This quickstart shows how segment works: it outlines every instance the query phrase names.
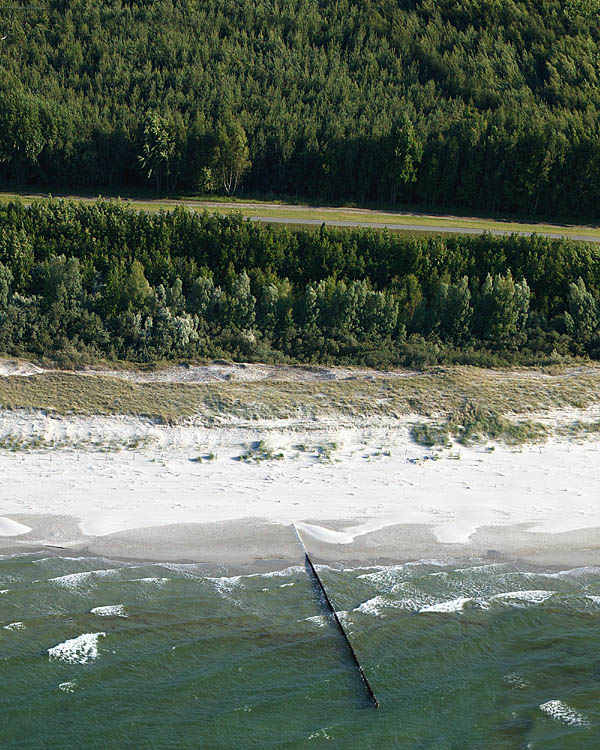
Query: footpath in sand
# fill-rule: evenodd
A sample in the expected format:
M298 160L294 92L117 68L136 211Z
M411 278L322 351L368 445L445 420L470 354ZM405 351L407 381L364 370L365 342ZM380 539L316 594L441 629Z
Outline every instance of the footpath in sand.
M519 558L546 564L596 564L600 558L600 441L593 435L580 439L551 435L544 444L512 446L484 441L479 445L427 448L414 443L410 429L420 415L291 417L287 419L230 419L208 425L201 415L168 425L132 415L72 416L14 409L0 412L0 552L24 551L47 546L123 558L280 566L297 557L298 547L291 525L296 524L308 546L320 560L386 562L445 556L478 556ZM176 368L156 373L113 372L117 378L203 382L264 379L327 380L412 376L408 372L383 374L360 370L314 370L220 363L199 368ZM597 405L579 409L552 410L542 416L547 424L561 424L599 417ZM26 363L4 362L3 377L40 375L40 369Z

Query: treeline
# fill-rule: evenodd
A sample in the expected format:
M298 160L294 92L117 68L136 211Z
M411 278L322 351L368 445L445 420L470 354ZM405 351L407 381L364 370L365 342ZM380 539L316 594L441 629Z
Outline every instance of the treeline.
M195 213L183 208L153 214L134 210L116 202L83 203L52 201L25 206L17 202L0 206L0 351L17 355L29 353L74 364L107 357L146 362L168 359L224 356L254 360L418 365L452 361L477 363L545 361L575 354L600 358L600 251L591 244L532 237L455 236L419 239L377 230L301 230L253 223L240 217Z
M452 205L496 211L595 216L600 205L600 77L598 0L338 0L326 3L313 0L72 0L50 0L46 4L3 7L0 52L0 176L9 181L52 184L74 189L93 185L152 186L162 190L234 192L242 183L246 189L335 200L410 202L439 209Z

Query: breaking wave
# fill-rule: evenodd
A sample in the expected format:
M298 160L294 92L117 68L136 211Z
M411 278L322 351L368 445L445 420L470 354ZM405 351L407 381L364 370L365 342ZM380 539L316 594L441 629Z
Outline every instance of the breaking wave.
M127 618L128 616L125 611L124 605L120 604L116 605L111 605L101 606L95 607L90 610L90 613L100 616L107 617L111 616Z
M560 700L551 700L540 705L539 708L547 715L553 719L570 726L590 727L590 722L584 716Z
M48 650L50 660L56 660L71 664L84 664L95 659L98 655L98 638L107 636L105 632L98 632L96 633L85 633L56 645Z

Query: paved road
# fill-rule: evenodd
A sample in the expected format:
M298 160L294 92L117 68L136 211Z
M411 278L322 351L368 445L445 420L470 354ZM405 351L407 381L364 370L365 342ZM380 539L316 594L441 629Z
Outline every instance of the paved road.
M487 232L496 236L508 236L512 234L530 236L534 234L554 239L568 238L574 240L600 243L600 236L583 235L569 232L553 233L509 230L489 229L455 226L416 225L408 224L370 222L364 221L332 220L326 220L302 218L290 218L255 216L249 216L250 220L258 222L320 226L324 224L335 227L388 229L421 232L446 233L478 235Z

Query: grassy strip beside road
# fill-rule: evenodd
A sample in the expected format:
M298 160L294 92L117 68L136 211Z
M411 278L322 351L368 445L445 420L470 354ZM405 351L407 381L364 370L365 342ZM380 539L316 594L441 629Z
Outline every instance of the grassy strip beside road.
M271 218L279 222L305 226L301 221L323 223L354 222L375 228L379 225L388 225L401 231L420 232L454 232L493 231L507 233L536 233L560 237L572 236L600 240L600 227L571 224L560 224L502 220L472 217L434 215L350 207L316 207L298 204L290 205L257 201L220 201L189 198L150 198L141 197L119 198L136 209L148 211L171 210L178 205L184 205L194 210L206 210L220 214L241 213L245 218L255 217L266 222ZM47 193L0 193L0 203L18 199L27 204L49 197ZM97 196L72 196L63 197L74 200L95 200Z
M415 231L415 227L421 227L425 231L434 231L438 227L458 233L464 230L494 231L551 234L558 237L574 235L600 239L600 229L567 225L533 224L485 219L466 218L450 216L427 216L416 214L384 212L350 209L322 209L306 207L302 209L270 208L262 208L259 204L250 208L240 208L233 206L220 206L216 204L209 209L223 213L241 212L245 217L258 217L262 219L289 219L296 223L303 218L324 223L337 222L356 222L372 224L393 225L399 229L408 227L410 231Z

